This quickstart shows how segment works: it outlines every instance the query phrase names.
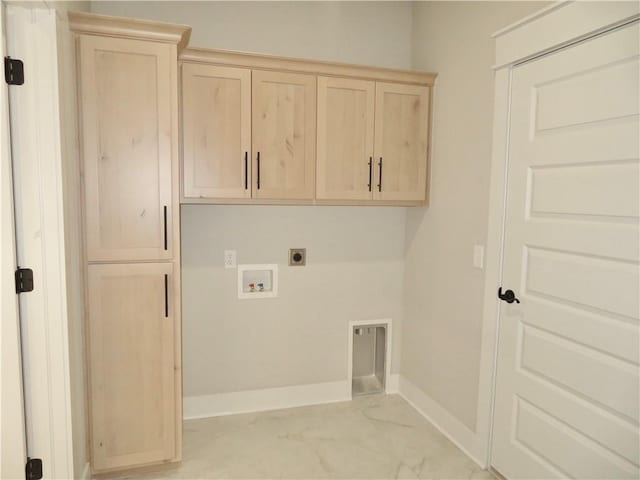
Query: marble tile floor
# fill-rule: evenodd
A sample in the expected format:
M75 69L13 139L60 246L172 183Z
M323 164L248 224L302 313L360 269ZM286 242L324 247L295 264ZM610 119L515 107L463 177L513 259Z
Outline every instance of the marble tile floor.
M153 473L132 474L113 478L126 479L316 479L493 479L492 474L484 471L429 423L403 399L396 395L373 395L354 398L354 401L250 414L246 414L185 421L183 461L179 467Z

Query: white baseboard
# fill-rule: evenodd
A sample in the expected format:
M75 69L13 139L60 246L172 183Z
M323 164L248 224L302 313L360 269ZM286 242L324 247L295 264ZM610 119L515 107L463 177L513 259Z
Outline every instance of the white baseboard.
M258 412L311 405L338 402L351 400L351 384L347 381L332 382L256 390L233 392L210 395L184 397L183 414L183 419L195 419L242 413Z
M487 456L487 439L482 438L476 434L444 408L403 376L399 376L399 394L443 434L482 468L487 468L486 460Z
M91 476L90 473L90 465L88 461L87 463L85 463L83 470L80 477L79 476L80 480L89 480Z

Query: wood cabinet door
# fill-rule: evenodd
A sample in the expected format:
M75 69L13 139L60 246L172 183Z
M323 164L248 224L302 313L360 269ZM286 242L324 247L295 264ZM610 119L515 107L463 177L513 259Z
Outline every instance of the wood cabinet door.
M252 74L253 174L253 197L272 199L313 199L315 187L316 117L316 77L312 75L296 74L254 70Z
M90 394L93 468L98 471L139 465L173 459L175 452L176 424L174 366L174 337L173 272L171 263L148 264L97 264L88 266L88 321Z
M197 64L184 64L182 68L183 156L183 190L185 198L251 198L251 189L250 160L251 156L251 71L246 69Z
M376 87L374 181L373 198L377 200L394 200L421 201L426 199L426 185L428 168L427 157L429 126L429 106L430 94L429 87L377 82Z
M372 199L372 190L375 82L331 77L318 77L317 124L317 153L316 198L321 199L356 200Z
M172 183L172 161L175 144L175 126L172 120L176 114L177 82L176 46L142 41L82 35L79 41L79 77L85 207L87 254L89 261L161 260L172 258L172 237L168 232L173 232Z

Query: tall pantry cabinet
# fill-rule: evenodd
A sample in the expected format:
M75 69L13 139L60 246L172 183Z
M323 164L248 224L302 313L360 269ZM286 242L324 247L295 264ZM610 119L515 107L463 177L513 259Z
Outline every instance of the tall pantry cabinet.
M85 245L87 264L87 352L92 466L94 473L181 460L181 369L178 120L178 92L177 55L188 39L190 27L75 13L70 16L71 26L77 36L79 105L84 211Z

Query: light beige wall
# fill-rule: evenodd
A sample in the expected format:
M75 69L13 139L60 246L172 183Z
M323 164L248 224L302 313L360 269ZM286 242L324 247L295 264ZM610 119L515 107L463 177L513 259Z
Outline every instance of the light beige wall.
M409 67L411 62L411 3L399 1L388 2L278 1L271 2L231 1L226 2L208 1L170 1L164 2L92 1L92 12L151 19L187 24L193 27L190 45L195 46L256 52L386 66Z
M473 244L485 245L487 230L493 99L493 75L491 69L495 47L489 35L498 29L543 7L545 2L421 2L414 5L413 28L413 67L438 72L435 91L431 167L431 207L407 209L404 310L401 373L475 432L483 298L484 272L473 267Z
M391 317L394 321L394 338L399 347L402 293L405 208L270 207L266 206L186 206L182 213L184 395L189 396L344 380L347 376L347 321ZM410 67L411 3L399 2L92 2L92 12L184 23L193 26L191 45L378 65ZM279 263L281 270L279 299L237 301L235 271L222 269L223 250L236 248L240 263ZM286 264L289 247L307 247L308 267L290 269ZM398 371L399 348L394 349L393 371Z
M405 209L348 207L226 206L187 206L182 209L184 384L186 396L346 380L348 355L348 322L353 320L388 318L399 319L401 314ZM277 263L279 267L279 297L274 299L237 300L236 270L223 268L224 249L237 249L238 263ZM289 247L307 247L307 267L287 267ZM397 366L398 343L395 358Z

